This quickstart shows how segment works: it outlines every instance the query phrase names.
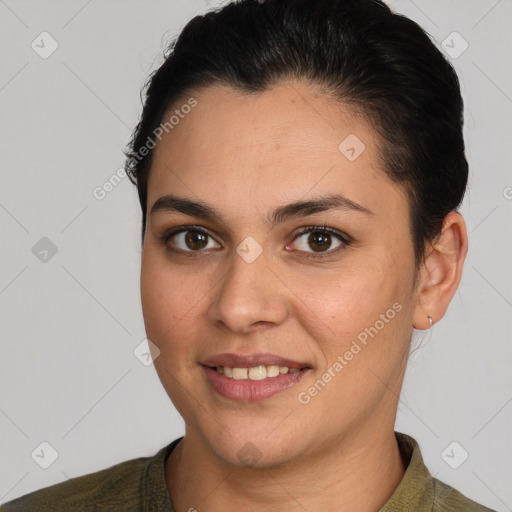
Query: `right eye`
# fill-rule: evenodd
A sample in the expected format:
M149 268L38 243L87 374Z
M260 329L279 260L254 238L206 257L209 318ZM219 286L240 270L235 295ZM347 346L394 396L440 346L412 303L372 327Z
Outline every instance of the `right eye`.
M181 227L172 229L164 235L163 239L172 250L180 251L189 253L192 252L203 252L208 249L217 249L221 247L207 232L201 229L197 228L183 226Z

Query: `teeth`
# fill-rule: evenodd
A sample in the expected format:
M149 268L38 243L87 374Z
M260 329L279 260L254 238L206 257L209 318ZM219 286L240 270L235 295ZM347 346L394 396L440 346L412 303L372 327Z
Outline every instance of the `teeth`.
M269 367L268 365L266 369L267 373L267 377L275 377L279 375L280 374L279 367L279 366L274 365L270 365Z
M216 371L220 374L222 374L226 377L238 380L252 380L256 381L279 376L280 374L295 373L301 371L297 368L291 368L274 365L263 366L265 365L260 365L255 367L247 368L216 367Z
M251 380L262 380L266 378L267 376L267 371L265 366L256 366L258 367L253 367L249 369L248 374L248 378Z
M248 369L246 368L233 368L233 379L242 380L248 379Z

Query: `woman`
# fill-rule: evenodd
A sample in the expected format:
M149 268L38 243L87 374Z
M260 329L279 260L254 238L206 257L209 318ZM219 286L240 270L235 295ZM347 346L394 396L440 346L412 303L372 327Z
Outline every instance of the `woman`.
M249 510L396 511L490 511L429 474L415 439L393 430L413 329L426 330L442 319L459 283L467 250L466 224L457 211L464 195L468 171L462 134L462 102L456 74L424 32L414 22L393 13L380 1L243 0L190 21L170 50L165 62L150 79L144 109L127 153L127 171L137 187L143 214L141 288L144 319L157 373L170 398L186 422L186 435L163 448L153 457L136 459L29 494L3 506L5 510L133 510L188 511Z

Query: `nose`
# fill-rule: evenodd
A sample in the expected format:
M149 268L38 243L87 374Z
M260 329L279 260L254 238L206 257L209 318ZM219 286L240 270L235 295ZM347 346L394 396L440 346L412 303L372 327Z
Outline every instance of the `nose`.
M230 266L217 291L208 310L209 320L216 325L226 328L237 334L247 334L259 329L278 325L284 322L288 314L287 289L285 284L280 280L276 269L273 270L264 250L256 260L249 263L235 252L231 257Z

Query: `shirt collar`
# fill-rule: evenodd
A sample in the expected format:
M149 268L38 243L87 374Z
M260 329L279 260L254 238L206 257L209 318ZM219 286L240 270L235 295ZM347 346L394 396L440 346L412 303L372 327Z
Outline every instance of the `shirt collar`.
M156 455L148 460L144 469L141 480L142 512L175 512L171 502L165 476L165 463L168 456L183 437L180 437L158 451Z
M405 473L400 483L391 496L378 512L426 512L432 510L434 499L434 484L433 479L428 469L424 463L419 446L415 439L408 435L400 432L395 431L395 435L399 448L401 454L407 466Z

